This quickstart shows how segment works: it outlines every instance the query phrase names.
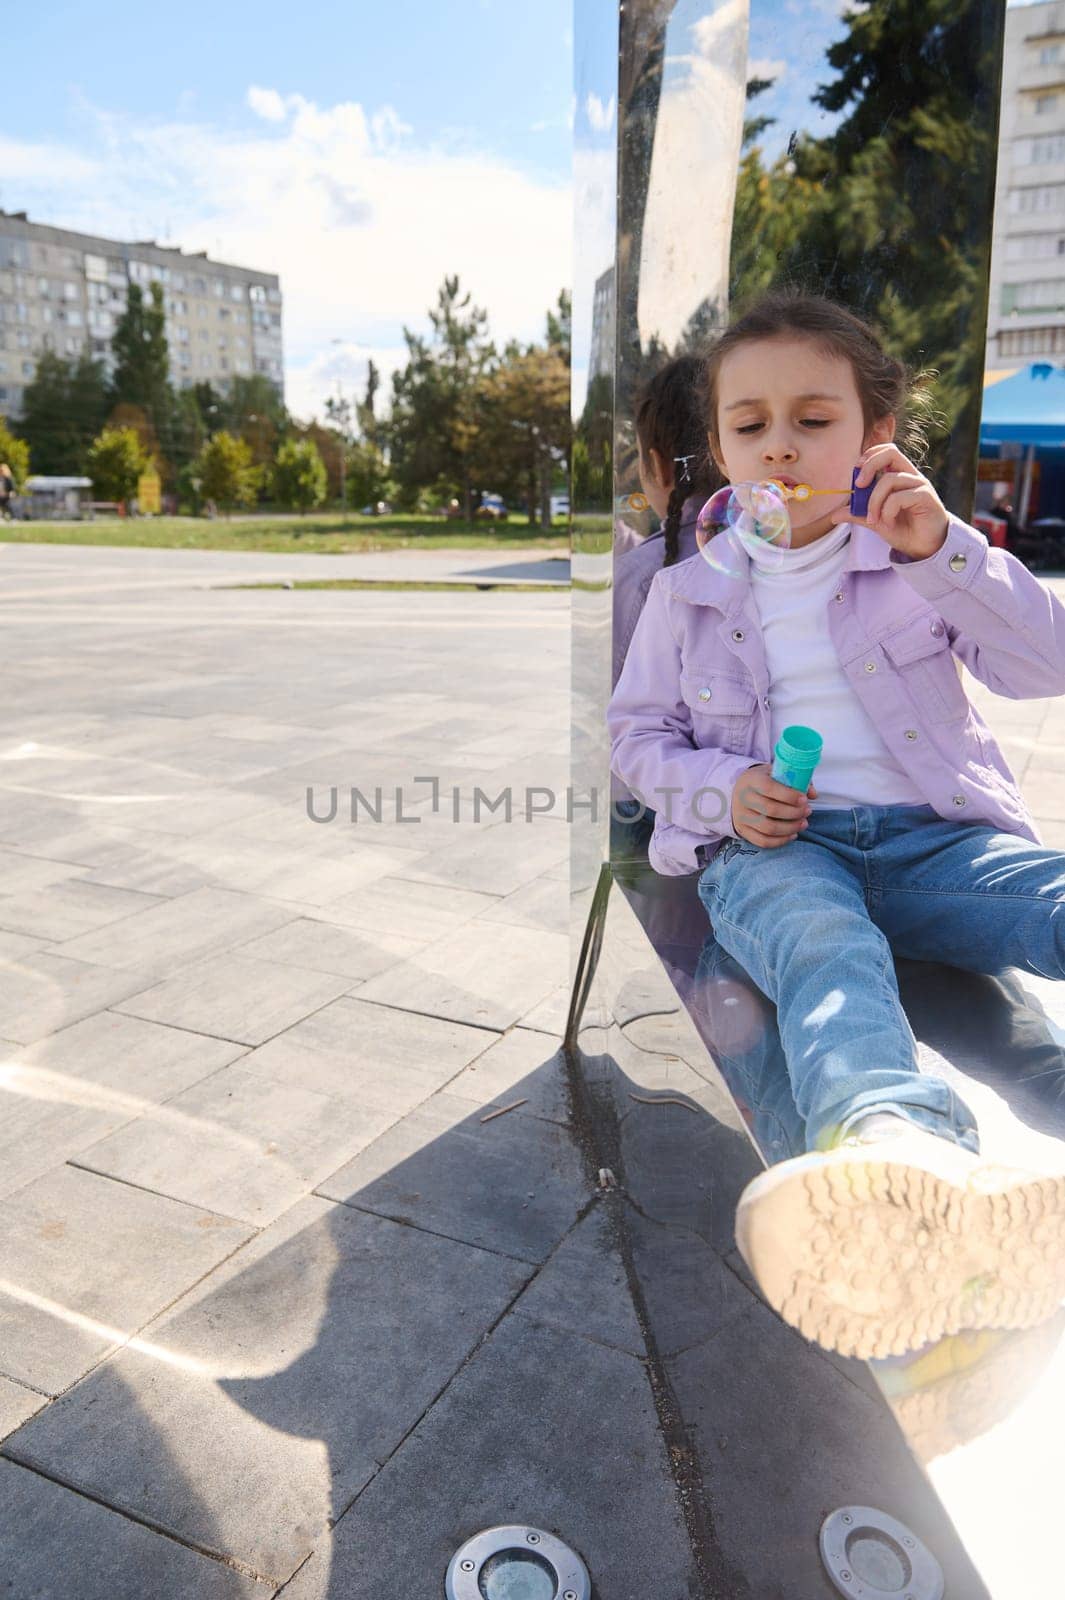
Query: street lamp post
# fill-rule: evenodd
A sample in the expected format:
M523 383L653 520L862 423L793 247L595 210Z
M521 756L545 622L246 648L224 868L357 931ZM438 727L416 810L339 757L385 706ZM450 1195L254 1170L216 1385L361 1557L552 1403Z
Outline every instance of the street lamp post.
M341 425L340 470L340 496L342 513L346 512L346 453L347 441L345 429L348 413L347 403L343 396L341 380L337 377L338 405L338 419Z
M344 397L341 378L337 376L336 382L338 401L336 413L341 437L340 456L340 496L342 513L346 511L346 451L348 442L346 430L350 414L349 406ZM330 342L335 346L343 345L345 341L340 338L333 338Z

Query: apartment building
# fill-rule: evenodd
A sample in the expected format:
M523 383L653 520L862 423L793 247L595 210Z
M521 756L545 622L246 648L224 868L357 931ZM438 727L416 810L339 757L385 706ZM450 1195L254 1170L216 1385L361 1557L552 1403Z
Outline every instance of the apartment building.
M282 334L282 297L278 276L211 260L204 251L191 254L150 241L116 241L32 222L25 213L0 211L0 412L14 418L20 414L25 386L33 378L39 353L50 348L63 357L77 357L85 348L111 371L111 336L126 306L130 284L140 284L147 297L152 281L163 287L172 382L183 388L204 380L224 389L235 375L264 374L283 393Z
M1012 6L1007 10L996 196L993 233L986 367L1001 376L1036 360L1065 364L1065 3L1051 2Z

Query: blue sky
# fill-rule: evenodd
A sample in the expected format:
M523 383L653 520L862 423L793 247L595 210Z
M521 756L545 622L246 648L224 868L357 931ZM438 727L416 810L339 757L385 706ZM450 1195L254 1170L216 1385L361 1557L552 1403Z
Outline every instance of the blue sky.
M567 116L571 90L570 5L566 0L395 0L294 6L290 0L183 0L181 7L156 7L116 0L111 4L21 6L6 20L4 85L0 115L5 131L43 139L80 132L77 97L141 118L195 114L230 126L249 119L242 100L248 83L267 84L327 106L353 99L371 107L385 100L426 139L467 140L532 169L566 175L570 162Z
M105 0L96 6L20 7L4 33L5 76L0 103L0 205L40 220L119 237L148 237L281 273L285 302L286 382L290 403L302 415L318 409L337 383L360 386L371 356L387 371L403 359L402 324L421 327L443 273L457 271L489 315L496 337L537 338L547 308L570 279L572 42L570 0L393 0L342 4L188 0L179 10Z

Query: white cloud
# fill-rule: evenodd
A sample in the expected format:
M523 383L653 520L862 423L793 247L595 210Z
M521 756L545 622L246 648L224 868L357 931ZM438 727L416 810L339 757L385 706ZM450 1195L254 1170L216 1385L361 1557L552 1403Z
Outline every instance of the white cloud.
M370 353L384 370L404 361L403 324L422 330L444 274L456 272L488 314L495 340L540 338L546 312L570 277L572 198L568 181L532 176L488 152L422 144L388 105L369 112L356 101L321 107L301 96L258 88L256 112L282 104L283 119L243 129L191 121L147 122L82 105L85 133L80 150L0 140L0 170L26 181L6 181L3 205L28 209L34 219L117 238L164 237L190 251L206 249L212 257L281 274L287 399L298 415L320 410L333 378L331 340L339 338L365 362Z
M787 70L787 62L782 59L758 58L749 60L747 70L748 80L757 79L775 81L783 77Z
M15 209L15 185L51 184L75 187L80 184L97 182L103 175L98 162L76 150L57 145L25 143L0 135L0 170L4 177L4 201L6 209Z
M605 104L595 92L589 92L586 101L586 112L590 126L595 132L604 133L610 130L614 122L616 106L615 97L611 96Z
M248 88L246 98L249 108L262 119L272 122L283 122L287 114L285 100L277 90L258 87L253 85Z

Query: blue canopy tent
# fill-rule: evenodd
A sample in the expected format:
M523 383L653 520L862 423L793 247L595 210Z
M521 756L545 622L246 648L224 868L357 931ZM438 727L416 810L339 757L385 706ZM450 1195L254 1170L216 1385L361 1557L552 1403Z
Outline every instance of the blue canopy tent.
M984 391L980 435L981 447L1018 443L1026 446L1024 472L1016 510L1022 523L1027 517L1036 447L1065 448L1065 368L1042 362L1035 362L1012 375L987 385Z

